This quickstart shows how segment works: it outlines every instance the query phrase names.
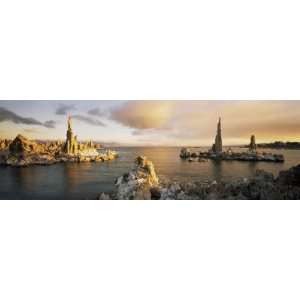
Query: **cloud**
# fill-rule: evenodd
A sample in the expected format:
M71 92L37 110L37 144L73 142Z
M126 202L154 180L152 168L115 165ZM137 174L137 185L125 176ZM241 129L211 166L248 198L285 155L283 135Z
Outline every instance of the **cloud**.
M125 126L137 129L144 129L159 128L165 126L172 116L173 105L174 107L173 101L129 101L122 106L115 109L111 111L110 118L115 121L119 122Z
M42 126L48 128L54 128L56 123L54 122L56 121L50 120L45 122L41 122L33 118L27 118L20 116L13 112L4 108L0 107L0 122L9 121L10 121L16 124L36 125Z
M40 131L35 129L37 128L25 128L23 131L27 133L37 133Z
M56 122L52 120L48 120L50 121L46 121L44 124L45 127L50 128L55 128L55 126Z
M86 123L90 125L96 126L100 126L105 127L106 125L102 122L99 120L94 119L90 117L81 115L72 115L72 118L75 119L79 120Z
M58 108L56 109L55 113L58 115L66 115L69 111L77 109L75 108L77 107L73 104L60 104Z
M105 113L98 108L93 108L95 109L90 109L88 112L89 116L90 115L101 117L105 115Z

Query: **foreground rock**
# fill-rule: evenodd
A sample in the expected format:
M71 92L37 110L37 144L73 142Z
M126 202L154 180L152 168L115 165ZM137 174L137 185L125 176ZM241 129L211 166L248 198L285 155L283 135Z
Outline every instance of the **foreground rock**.
M116 193L110 195L102 193L98 198L102 200L107 199L149 199L172 200L204 199L208 200L217 199L233 199L231 200L240 199L258 200L267 199L300 199L300 165L285 171L280 172L279 176L276 178L270 173L261 170L257 170L255 175L252 179L244 178L228 182L218 182L214 181L200 182L164 182L159 180L157 176L152 162L143 157L138 157L132 170L120 177L116 181Z
M117 199L151 199L151 190L154 186L158 185L159 180L154 169L153 163L142 156L136 158L134 167L132 169L129 173L125 174L117 179L115 184L117 188L117 196L116 194Z
M115 185L117 190L115 194L110 196L102 193L98 198L102 200L107 199L122 199L126 200L143 199L147 199L160 198L159 189L158 187L159 181L154 168L153 163L143 156L136 157L136 159L133 167L131 171L116 179Z
M21 135L18 135L9 145L8 150L1 151L0 156L0 165L3 165L17 167L24 167L32 165L51 165L57 163L72 162L76 163L87 162L100 162L112 160L118 157L117 152L109 150L103 151L99 153L96 149L87 149L76 154L68 154L63 151L63 144L58 142L46 143L39 143L32 141Z

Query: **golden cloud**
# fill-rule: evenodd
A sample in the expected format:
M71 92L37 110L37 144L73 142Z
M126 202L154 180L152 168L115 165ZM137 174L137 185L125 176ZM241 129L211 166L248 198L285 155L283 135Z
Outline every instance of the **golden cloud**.
M167 124L172 115L172 111L174 105L172 101L129 101L122 106L116 109L111 112L111 119L112 119L126 126L137 129L145 129L160 128Z

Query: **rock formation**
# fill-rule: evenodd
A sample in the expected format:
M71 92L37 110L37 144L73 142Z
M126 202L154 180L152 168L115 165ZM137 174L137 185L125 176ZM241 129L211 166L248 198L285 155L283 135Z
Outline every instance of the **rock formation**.
M251 135L249 147L249 151L255 153L256 151L256 146L255 135Z
M118 178L115 183L117 188L116 199L151 199L151 189L155 190L154 187L158 185L159 181L155 171L153 163L143 156L136 157L136 159L133 167L131 171Z
M9 150L8 154L2 157L1 164L20 167L25 166L36 164L45 165L56 163L56 160L53 153L47 150L47 145L45 144L34 142L19 134L9 145Z
M66 140L64 148L64 152L70 155L76 155L78 152L78 147L77 136L74 136L72 128L71 117L69 117L68 120L68 127L66 136Z
M78 138L77 140L77 135L74 135L72 127L71 117L69 117L68 120L68 127L66 137L66 141L63 150L63 152L70 156L74 155L89 156L96 156L98 155L97 148L98 145L94 145L92 141L91 140L85 143L79 143Z
M215 138L215 142L212 147L212 152L218 155L218 154L222 153L223 149L222 148L222 140L221 123L221 119L220 117L218 122L217 129L217 133Z
M28 139L20 134L10 143L9 148L10 154L15 156L22 155L28 155L33 153L39 153L44 151L45 149L42 145Z

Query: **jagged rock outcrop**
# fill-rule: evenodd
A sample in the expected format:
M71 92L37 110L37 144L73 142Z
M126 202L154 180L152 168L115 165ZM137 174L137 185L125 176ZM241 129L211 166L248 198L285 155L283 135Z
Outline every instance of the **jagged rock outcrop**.
M130 172L125 174L117 179L115 184L117 188L116 199L151 199L151 189L158 185L159 181L155 171L153 163L143 156L140 156L136 158L134 166Z
M1 157L1 165L15 166L19 167L26 166L34 164L47 165L55 163L56 161L53 155L48 152L45 144L40 144L36 142L30 140L23 136L19 134L9 145L8 153L7 153Z
M15 156L22 155L30 154L34 152L34 153L38 153L43 151L45 150L43 146L44 145L39 145L39 144L30 140L23 136L24 135L19 134L11 143L9 146L9 150L10 154Z

